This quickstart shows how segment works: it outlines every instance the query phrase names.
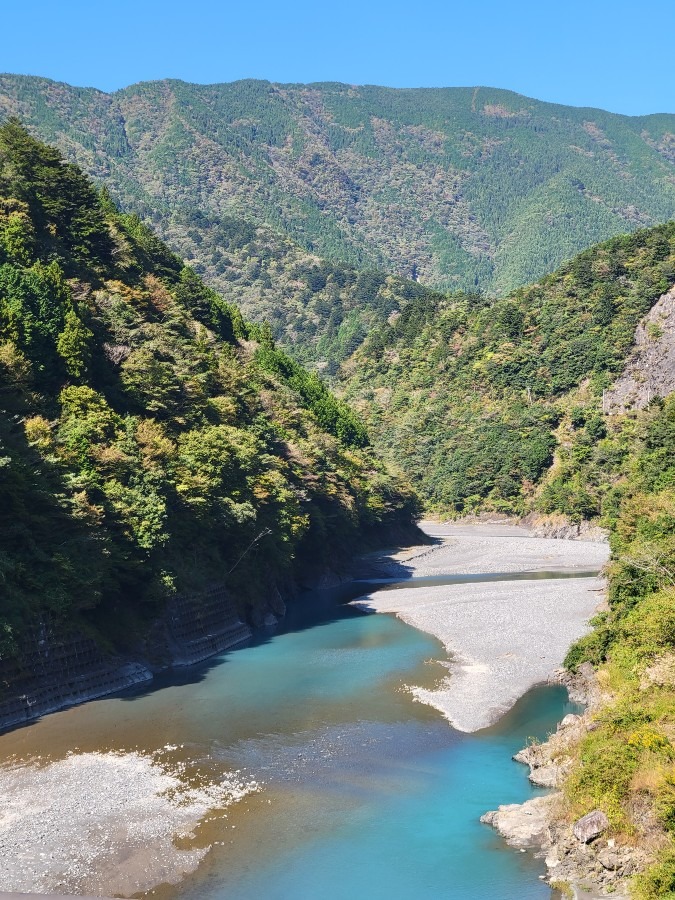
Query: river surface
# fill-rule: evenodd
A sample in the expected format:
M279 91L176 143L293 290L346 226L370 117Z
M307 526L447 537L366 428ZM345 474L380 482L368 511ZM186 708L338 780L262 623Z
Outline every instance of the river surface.
M535 687L495 726L474 734L456 733L436 711L413 700L405 685L433 686L447 671L434 660L446 658L440 643L389 615L366 614L336 601L346 599L344 590L297 602L278 632L195 668L163 677L150 689L85 704L0 737L1 759L64 758L69 751L156 750L169 745L173 757L213 779L236 768L262 783L262 788L201 825L194 839L196 846L212 845L198 869L173 886L159 886L151 893L159 900L413 900L549 900L552 891L538 878L545 871L541 859L507 848L493 830L479 823L480 814L503 803L521 802L538 792L528 784L526 769L510 759L530 738L544 738L566 713L579 710L560 687ZM359 592L350 585L347 599Z

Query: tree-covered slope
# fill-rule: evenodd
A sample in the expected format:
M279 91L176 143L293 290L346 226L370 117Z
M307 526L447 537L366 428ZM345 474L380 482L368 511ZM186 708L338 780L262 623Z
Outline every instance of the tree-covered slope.
M537 488L565 438L565 422L589 448L603 435L602 392L617 375L630 348L636 324L658 298L675 283L675 222L615 238L586 251L552 275L496 301L461 293L435 299L412 300L395 319L372 332L365 343L343 367L341 375L344 392L367 419L382 451L404 468L432 508L463 513L487 506L496 510L521 512L535 503L548 512L561 511L578 518L596 515L600 497L565 468L559 452L543 493ZM574 421L565 419L578 407Z
M560 812L570 822L599 807L609 818L609 832L602 836L613 840L620 855L625 847L640 848L644 857L632 882L630 896L638 900L653 900L675 896L675 394L666 399L654 398L647 409L607 415L590 439L583 422L589 411L577 406L566 417L558 469L544 491L548 507L564 506L584 492L600 522L610 533L611 559L607 571L609 586L606 607L593 619L594 629L571 649L565 664L575 672L582 663L593 663L603 700L593 715L592 727L581 735L578 743L567 749L567 775ZM597 422L591 411L586 423Z
M268 323L276 340L291 350L295 358L329 376L335 374L340 363L351 355L372 329L396 315L412 299L435 301L437 293L412 280L374 270L360 270L348 264L323 259L266 226L254 226L242 219L228 216L213 222L201 213L193 216L181 226L173 225L168 238L177 245L184 235L203 246L218 245L217 249L203 265L194 257L191 263L200 270L208 283L217 284L223 297L239 305L245 315L255 321Z
M277 583L293 576L303 562L316 566L348 552L371 531L412 522L415 507L410 491L387 472L368 446L368 437L355 415L318 380L274 347L267 329L247 325L237 308L214 293L133 215L119 213L105 193L99 195L79 169L63 162L59 152L36 141L12 120L0 129L0 510L1 654L11 653L22 628L42 615L62 623L83 622L108 637L127 641L157 615L170 595L224 582L243 605Z
M9 75L0 77L0 114L16 114L96 177L106 178L117 201L153 221L175 250L207 269L212 286L222 289L220 266L229 249L217 233L190 235L185 223L198 212L214 223L230 215L269 226L309 251L362 268L374 268L420 279L434 288L503 292L540 277L591 244L622 232L671 219L675 214L675 116L626 117L597 110L547 104L506 91L487 88L400 89L338 84L285 85L253 80L206 86L167 81L138 84L110 95L35 78Z

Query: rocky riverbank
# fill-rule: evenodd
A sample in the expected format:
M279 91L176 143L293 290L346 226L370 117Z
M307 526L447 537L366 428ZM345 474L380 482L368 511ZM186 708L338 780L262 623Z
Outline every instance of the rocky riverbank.
M556 732L544 743L531 745L518 752L513 759L530 767L530 781L536 785L553 789L551 793L531 799L522 804L505 805L484 814L481 821L494 827L510 845L520 849L531 848L544 857L547 869L546 880L579 900L592 900L607 896L620 900L628 897L628 880L649 862L649 853L642 848L619 842L608 834L608 822L603 810L596 810L575 821L570 815L563 792L559 790L573 766L576 747L586 732L594 728L593 719L603 701L592 667L586 663L575 677L562 670L554 676L555 680L566 685L572 698L585 703L587 708L583 715L568 715L561 721Z

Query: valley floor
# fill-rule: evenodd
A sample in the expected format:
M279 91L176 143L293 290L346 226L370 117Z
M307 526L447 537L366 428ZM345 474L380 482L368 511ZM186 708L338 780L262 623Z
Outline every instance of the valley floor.
M561 665L571 644L589 629L587 624L601 601L604 583L597 573L608 559L608 545L598 541L572 541L534 537L524 528L506 525L460 525L423 522L423 530L436 542L435 546L414 548L369 561L381 577L402 577L396 590L381 590L353 602L362 608L395 614L409 624L440 639L451 656L448 676L434 689L411 688L417 699L437 708L457 730L472 732L491 725L533 685L548 680ZM475 582L434 584L433 579L454 575L477 575Z

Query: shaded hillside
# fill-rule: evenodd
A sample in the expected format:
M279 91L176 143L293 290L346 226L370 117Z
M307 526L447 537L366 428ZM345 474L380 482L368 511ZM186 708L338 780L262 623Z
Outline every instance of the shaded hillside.
M506 91L489 88L397 89L337 84L284 85L252 80L205 86L169 81L138 84L110 95L29 77L7 75L0 77L0 113L15 113L97 178L106 178L117 200L152 220L179 253L208 268L212 286L223 287L212 255L227 254L226 241L189 234L184 222L198 211L213 222L232 215L267 224L311 252L351 264L416 277L436 288L503 292L541 276L592 243L618 233L672 218L675 214L675 116L632 117L544 103Z
M345 394L367 419L382 451L404 468L431 507L451 512L473 511L486 505L495 510L521 512L534 502L537 487L564 443L567 425L591 448L604 434L601 395L624 365L638 321L675 282L675 223L671 223L613 239L586 251L552 275L497 302L473 295L452 295L433 302L413 300L396 320L373 332L359 351L344 365L341 376ZM591 516L598 511L597 497L562 467L558 457L556 474L559 495L536 496L549 512L562 511L577 518ZM571 407L580 407L570 421Z
M59 152L34 140L14 121L0 128L0 573L2 592L0 657L13 652L22 629L43 615L60 624L86 623L109 640L126 644L162 610L167 597L224 582L242 609L308 564L315 568L338 559L379 529L411 523L415 508L410 492L390 475L369 448L366 431L349 409L312 376L274 347L267 330L247 325L237 308L214 293L134 216L118 213L106 195L99 195L78 168L63 163Z

